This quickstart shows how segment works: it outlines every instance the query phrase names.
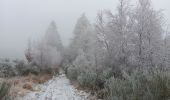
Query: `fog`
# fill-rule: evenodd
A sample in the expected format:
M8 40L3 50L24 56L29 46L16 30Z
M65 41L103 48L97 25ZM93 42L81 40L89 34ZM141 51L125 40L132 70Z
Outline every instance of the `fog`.
M115 8L116 10L117 0L0 0L0 59L1 57L10 58L24 58L24 51L27 46L27 42L29 37L33 40L37 41L46 33L44 33L48 26L51 21L54 20L57 24L58 30L64 44L66 47L69 43L69 40L73 37L72 32L77 19L79 18L82 13L86 13L87 17L91 20L92 23L94 23L96 16L97 12L101 10L108 9L113 11L113 13ZM163 12L165 16L165 21L170 24L170 6L169 8L170 1L168 0L151 0L153 1L153 5L155 9L163 9Z

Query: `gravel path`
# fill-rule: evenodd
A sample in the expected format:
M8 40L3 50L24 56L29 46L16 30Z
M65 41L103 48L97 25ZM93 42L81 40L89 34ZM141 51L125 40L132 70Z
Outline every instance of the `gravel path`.
M85 93L86 92L76 90L70 83L68 79L66 78L64 74L62 75L61 75L52 79L46 83L42 85L36 86L37 90L38 90L40 91L28 93L27 95L21 98L16 99L19 100L89 100L87 99L89 94Z

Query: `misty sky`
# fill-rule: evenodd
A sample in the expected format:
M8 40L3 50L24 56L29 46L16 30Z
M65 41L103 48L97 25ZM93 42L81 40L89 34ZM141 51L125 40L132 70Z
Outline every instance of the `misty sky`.
M69 42L69 40L72 36L72 32L77 19L78 19L83 12L85 12L88 18L93 22L95 21L96 15L97 12L104 9L108 9L114 11L116 8L117 4L117 0L0 0L0 58L2 57L15 58L23 58L24 56L24 51L27 46L27 44L28 38L32 38L32 39L37 41L40 40L48 26L51 21L54 20L57 24L58 30L61 36L63 42L67 45ZM170 25L170 0L151 0L153 1L153 5L155 9L164 9L165 19L166 17L167 23L169 23Z

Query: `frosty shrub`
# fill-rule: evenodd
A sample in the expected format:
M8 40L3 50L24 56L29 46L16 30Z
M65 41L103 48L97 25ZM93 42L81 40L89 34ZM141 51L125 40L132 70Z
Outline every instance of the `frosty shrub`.
M97 88L102 89L104 88L104 84L107 80L113 76L112 69L109 68L102 71L102 72L97 75L96 84L95 84Z
M77 80L78 74L78 69L75 67L72 66L68 68L67 71L67 77L72 80Z
M72 70L72 68L69 67L73 67L73 65L65 58L62 63L61 67L66 75L68 74L68 70ZM75 70L78 70L75 68ZM69 68L70 68L70 69Z
M105 96L107 100L165 100L170 97L170 93L169 88L170 90L170 85L169 81L170 81L165 73L159 72L154 72L156 71L149 73L140 72L136 72L131 75L125 75L125 79L111 78L105 83Z
M38 67L31 63L26 64L24 61L20 61L15 65L17 66L15 66L17 70L19 75L29 75L27 74L31 73L36 75L40 73L40 69Z
M3 82L4 83L0 83L0 100L11 100L8 98L10 98L8 94L9 94L10 86L10 84Z
M88 70L89 71L82 72L78 77L78 81L81 86L86 87L93 88L95 85L96 80L97 76L97 74L93 72Z
M17 75L16 74L14 69L13 66L7 63L0 63L0 77L9 77Z
M18 74L23 75L26 68L25 65L24 61L17 61L15 66L18 72Z

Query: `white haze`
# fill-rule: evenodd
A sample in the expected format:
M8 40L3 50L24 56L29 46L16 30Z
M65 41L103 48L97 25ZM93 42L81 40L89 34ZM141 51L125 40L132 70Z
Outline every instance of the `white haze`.
M117 0L0 0L0 58L24 58L24 51L27 46L28 37L29 38L36 41L40 40L43 35L45 34L45 30L46 30L50 22L53 20L57 23L58 30L61 36L64 45L68 45L70 39L73 35L72 34L73 29L76 22L77 18L79 18L82 13L86 13L86 14L93 24L95 21L96 16L97 12L104 9L108 9L114 11L115 8L116 10ZM157 9L163 9L164 11L165 17L168 23L170 24L170 0L152 0L153 2L153 6Z

